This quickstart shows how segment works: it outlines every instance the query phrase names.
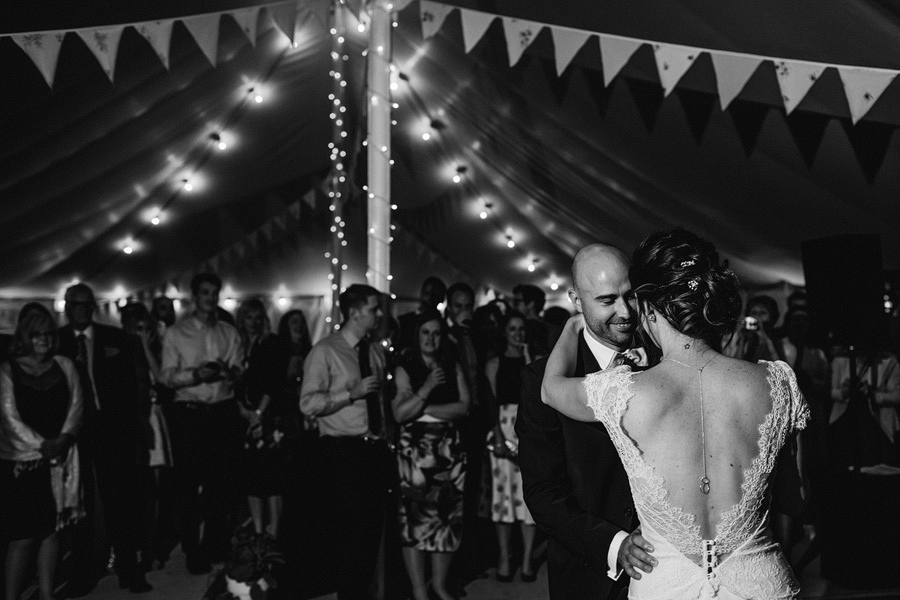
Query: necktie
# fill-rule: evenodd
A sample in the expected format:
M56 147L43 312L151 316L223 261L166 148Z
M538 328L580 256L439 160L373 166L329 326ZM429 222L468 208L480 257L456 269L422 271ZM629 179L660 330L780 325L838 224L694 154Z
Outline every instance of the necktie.
M377 436L381 434L382 430L382 417L379 399L377 392L371 392L365 396L369 429L372 434ZM369 357L369 347L368 342L364 339L357 344L358 352L359 369L361 378L365 378L373 374L372 373Z
M86 344L86 337L84 333L76 333L76 349L75 362L81 383L83 398L83 404L87 410L92 410L98 408L94 395L92 380L90 374L88 359L88 354Z
M637 370L637 365L634 360L625 353L617 352L614 356L608 368L612 368L623 365L626 365L632 368L632 370Z

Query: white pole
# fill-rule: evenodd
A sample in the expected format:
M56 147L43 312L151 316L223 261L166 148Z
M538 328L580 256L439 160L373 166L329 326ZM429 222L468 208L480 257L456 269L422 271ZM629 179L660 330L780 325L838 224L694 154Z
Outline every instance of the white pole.
M368 257L367 280L369 284L385 294L390 293L390 223L391 201L390 186L391 124L390 68L392 22L387 0L373 0L368 8L370 14L368 60L368 198L367 202L368 224Z

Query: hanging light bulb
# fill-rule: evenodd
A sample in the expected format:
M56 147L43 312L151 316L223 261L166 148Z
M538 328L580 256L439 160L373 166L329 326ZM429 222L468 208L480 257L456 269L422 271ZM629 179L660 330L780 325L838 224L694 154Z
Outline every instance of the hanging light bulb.
M426 141L430 140L431 136L432 135L428 132L426 132L422 134L422 138L425 142Z
M183 188L184 190L189 192L193 190L193 186L191 182L187 179L186 178L182 180L183 182Z
M550 286L551 290L555 291L559 289L559 284L555 281L550 284Z
M482 210L479 215L481 219L485 220L488 216L488 214L486 210Z
M152 225L157 226L155 225L159 225L160 221L160 220L159 216L153 216L150 221Z
M133 249L131 245L125 245L123 248L123 252L128 255L132 254L133 253Z
M511 237L507 236L507 245L510 249L515 247L515 243L513 239Z

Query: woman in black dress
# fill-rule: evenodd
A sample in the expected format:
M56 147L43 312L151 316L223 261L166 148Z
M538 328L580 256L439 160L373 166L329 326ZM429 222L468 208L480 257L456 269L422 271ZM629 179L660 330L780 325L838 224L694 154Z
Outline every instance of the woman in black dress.
M252 297L241 304L236 319L244 348L245 368L242 380L244 392L239 408L248 425L244 446L245 483L248 497L248 502L255 533L277 540L283 507L283 494L287 479L288 459L285 420L284 380L289 356L278 338L270 333L269 321L262 301Z
M425 558L430 553L432 570L432 585L435 595L442 600L452 599L446 588L446 578L453 555L461 541L466 456L460 442L460 433L456 422L467 415L469 407L469 394L462 370L445 343L443 318L436 310L429 310L417 315L415 323L415 345L395 369L396 396L392 400L393 415L401 426L397 452L400 480L401 498L399 513L403 555L412 585L414 600L427 600L428 595L425 583Z
M76 438L81 423L82 401L81 388L74 364L67 358L55 355L59 343L53 317L48 309L38 303L28 303L20 312L9 361L0 364L0 485L2 501L0 512L0 538L8 540L5 577L6 599L18 599L23 591L29 566L36 550L40 600L53 599L55 570L58 556L58 530L84 516L82 507Z

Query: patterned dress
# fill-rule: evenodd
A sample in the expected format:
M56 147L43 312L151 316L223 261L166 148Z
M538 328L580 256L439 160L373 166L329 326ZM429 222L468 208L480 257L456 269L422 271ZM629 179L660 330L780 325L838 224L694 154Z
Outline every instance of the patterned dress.
M402 544L426 552L455 552L461 540L466 456L460 441L460 434L456 423L424 416L402 426L397 450L401 497L398 514ZM443 365L447 382L435 388L426 400L427 404L444 404L457 402L459 397L455 366ZM400 365L408 373L413 391L420 389L430 372L418 356Z
M512 523L516 521L522 521L530 525L535 523L524 501L521 472L517 461L505 458L499 458L492 453L490 457L492 478L491 517L493 522L504 523ZM520 373L525 364L525 357L509 357L500 355L497 376L497 401L499 405L499 426L509 445L518 449L518 438L515 431L515 426L521 390L521 378Z

